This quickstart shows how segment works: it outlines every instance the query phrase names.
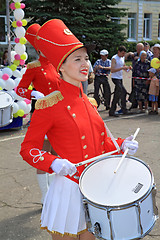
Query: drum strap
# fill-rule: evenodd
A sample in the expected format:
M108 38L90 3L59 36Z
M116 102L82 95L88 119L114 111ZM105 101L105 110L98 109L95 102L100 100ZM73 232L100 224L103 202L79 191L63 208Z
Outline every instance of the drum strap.
M107 135L109 135L116 148L118 151L119 153L121 150L118 144L110 131L106 124L107 123L104 123L107 133Z

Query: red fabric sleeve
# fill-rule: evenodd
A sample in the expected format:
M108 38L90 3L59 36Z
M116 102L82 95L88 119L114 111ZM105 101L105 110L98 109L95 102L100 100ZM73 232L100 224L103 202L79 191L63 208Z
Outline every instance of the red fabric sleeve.
M32 90L29 90L28 87L30 86L31 82L33 82L35 77L36 71L35 67L34 69L27 69L20 82L18 86L17 87L16 91L17 95L18 95L24 98L31 99L31 94Z
M49 121L50 114L49 113L49 107L48 109L40 110L41 111L36 110L33 114L31 122L23 142L21 145L21 148L20 153L23 159L24 160L32 166L36 168L44 171L50 173L54 172L53 171L50 167L53 160L58 157L56 156L43 150L42 149L45 135L50 127L51 127L52 121ZM44 111L46 112L45 115L46 116L44 119Z

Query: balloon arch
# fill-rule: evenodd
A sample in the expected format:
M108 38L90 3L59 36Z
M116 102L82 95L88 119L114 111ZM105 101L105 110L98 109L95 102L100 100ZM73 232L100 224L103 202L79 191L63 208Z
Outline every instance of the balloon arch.
M14 0L9 2L9 8L13 11L14 19L15 19L12 23L12 27L14 28L15 42L14 50L12 51L11 52L10 60L11 64L8 66L1 69L0 70L0 90L7 91L12 97L14 101L13 104L13 116L14 118L21 117L25 117L31 110L31 101L27 99L21 97L16 94L16 88L18 85L22 77L26 70L25 63L28 57L25 45L27 41L25 37L25 33L26 31L24 27L27 25L27 21L24 17L24 12L25 4L21 2L23 0ZM31 89L31 85L29 88Z

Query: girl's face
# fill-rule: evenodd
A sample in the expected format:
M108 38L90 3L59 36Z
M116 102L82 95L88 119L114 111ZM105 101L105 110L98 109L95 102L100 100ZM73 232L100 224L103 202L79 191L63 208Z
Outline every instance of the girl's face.
M81 81L85 81L88 79L89 67L89 58L87 53L86 48L83 47L75 51L67 57L66 61L63 63L60 69L62 75L62 79L65 81L70 83L75 86L80 87L81 83Z
M155 74L149 71L149 77L152 78L153 78Z

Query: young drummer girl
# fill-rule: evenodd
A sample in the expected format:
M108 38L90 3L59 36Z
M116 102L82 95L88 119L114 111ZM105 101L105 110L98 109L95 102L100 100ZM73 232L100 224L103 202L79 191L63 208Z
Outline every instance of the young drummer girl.
M156 72L156 69L152 68L148 70L150 78L151 82L150 80L149 95L149 101L151 101L152 105L151 112L150 110L149 114L154 115L154 114L158 114L158 104L159 88L159 81L157 77L155 76Z
M87 229L81 195L78 184L78 179L84 169L84 165L76 168L74 164L116 149L114 144L107 135L104 123L97 111L88 100L82 89L81 81L86 81L88 77L89 67L89 63L87 49L70 31L61 20L53 19L44 24L40 29L37 35L36 43L39 49L51 62L60 73L61 77L59 88L51 94L37 101L36 105L36 109L32 117L31 123L21 147L21 154L24 160L34 167L50 173L56 172L54 180L51 184L44 203L41 218L41 227L48 230L52 235L52 239L57 240L94 240L95 238ZM121 149L129 148L129 154L134 154L138 147L137 141L123 140L118 137L117 142ZM46 133L50 142L58 157L48 152L42 150L43 140Z

